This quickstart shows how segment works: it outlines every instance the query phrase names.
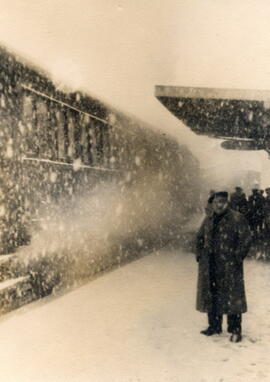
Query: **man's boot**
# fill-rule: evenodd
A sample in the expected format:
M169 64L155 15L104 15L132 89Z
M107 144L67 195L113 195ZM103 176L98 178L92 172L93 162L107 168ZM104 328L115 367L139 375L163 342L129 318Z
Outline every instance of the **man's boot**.
M233 333L230 338L230 341L235 343L240 342L241 342L242 338L242 335L239 333Z
M233 315L228 315L227 320L228 324L228 328L227 330L230 334L231 332L230 341L236 343L241 341L242 339L241 330L242 332L241 323L242 319L242 315L240 314L231 314Z
M207 336L211 336L215 334L219 334L223 331L222 330L221 328L215 328L210 326L206 329L201 331L200 333L205 335Z

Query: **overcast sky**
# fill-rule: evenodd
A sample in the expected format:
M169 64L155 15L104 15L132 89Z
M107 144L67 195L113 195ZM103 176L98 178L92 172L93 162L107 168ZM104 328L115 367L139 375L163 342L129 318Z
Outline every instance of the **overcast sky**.
M238 167L246 169L250 168L266 170L270 165L265 152L255 153L251 152L243 153L222 150L215 140L195 136L165 109L154 97L154 88L155 84L168 85L201 86L236 88L270 89L270 0L147 0L0 0L0 40L9 47L32 60L41 67L49 71L58 84L68 84L76 89L82 88L124 111L130 112L155 126L175 135L179 141L187 143L200 159L203 166L222 166L224 172L224 160L228 161L227 169Z

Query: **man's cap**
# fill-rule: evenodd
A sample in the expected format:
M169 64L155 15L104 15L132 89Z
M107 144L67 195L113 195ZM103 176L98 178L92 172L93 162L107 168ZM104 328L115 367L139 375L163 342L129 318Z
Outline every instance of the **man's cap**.
M217 197L222 197L228 199L228 197L229 195L227 191L219 191L217 192L216 192L214 196Z

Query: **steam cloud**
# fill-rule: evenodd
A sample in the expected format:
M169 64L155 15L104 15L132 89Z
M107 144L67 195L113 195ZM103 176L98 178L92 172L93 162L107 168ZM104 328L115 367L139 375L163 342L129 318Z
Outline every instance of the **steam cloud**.
M11 272L18 275L23 274L27 275L31 274L41 295L80 284L84 280L104 269L110 268L123 262L127 258L137 257L140 251L150 251L161 246L174 235L179 235L188 218L183 209L183 203L177 204L173 201L170 186L159 174L146 174L133 184L127 185L122 183L108 182L100 184L86 196L77 200L75 205L62 207L56 206L44 214L41 229L33 234L31 244L20 249L11 264Z

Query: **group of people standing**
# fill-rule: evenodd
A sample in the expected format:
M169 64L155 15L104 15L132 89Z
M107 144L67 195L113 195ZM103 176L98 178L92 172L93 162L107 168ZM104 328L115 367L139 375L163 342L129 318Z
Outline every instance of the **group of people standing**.
M237 186L234 192L230 195L229 202L229 207L233 210L241 213L247 219L253 238L263 237L263 233L270 233L270 188L266 188L264 191L256 187L252 189L252 194L247 198L241 187ZM206 208L206 212L207 214L211 213L212 209L213 196L215 193L214 191L210 191L210 195L208 200L208 204Z

